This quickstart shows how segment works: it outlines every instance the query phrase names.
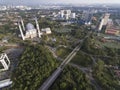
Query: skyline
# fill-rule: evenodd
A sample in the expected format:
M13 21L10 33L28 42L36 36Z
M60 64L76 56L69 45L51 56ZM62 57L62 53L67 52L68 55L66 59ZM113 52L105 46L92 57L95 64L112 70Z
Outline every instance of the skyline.
M45 1L41 0L34 0L36 1L30 0L11 0L13 1L9 0L0 0L0 4L8 4L19 5L23 4L26 5L33 5L31 4L35 5L38 4L36 5L41 4L120 4L120 0L113 0L115 1L111 0L98 0L100 1L96 0L74 0L74 3L73 0L59 0L61 1L55 0L43 0Z

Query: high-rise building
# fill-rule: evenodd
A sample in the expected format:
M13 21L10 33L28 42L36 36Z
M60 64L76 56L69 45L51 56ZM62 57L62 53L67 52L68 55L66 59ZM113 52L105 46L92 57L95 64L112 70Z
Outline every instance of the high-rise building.
M104 20L103 18L100 22L100 24L98 30L99 31L101 31L103 26Z
M69 18L69 14L65 14L65 19L68 20Z
M85 20L87 19L89 14L88 11L83 11L82 15L82 19Z
M60 12L60 17L63 18L64 16L64 12L66 11L62 10Z
M111 14L107 13L104 15L104 20L103 25L107 25L110 15Z
M101 18L100 24L98 30L99 31L101 31L103 26L107 25L110 15L109 13L106 13L102 19Z
M91 22L93 14L89 11L83 11L82 15L82 19L84 22L84 24L91 24Z
M71 10L66 10L66 14L70 15L71 14Z
M66 19L67 20L71 18L75 18L76 16L76 14L75 13L71 13L71 10L61 10L58 14L58 16L62 19Z
M70 15L71 18L76 18L76 14L75 13L71 13L71 17Z

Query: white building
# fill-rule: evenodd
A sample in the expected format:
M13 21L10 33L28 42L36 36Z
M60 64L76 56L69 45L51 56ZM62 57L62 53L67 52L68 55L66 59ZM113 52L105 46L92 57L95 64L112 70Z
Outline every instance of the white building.
M76 16L76 14L75 13L71 13L71 10L61 10L58 14L58 15L61 19L65 19L68 20L70 18L75 18Z
M37 37L37 31L33 25L34 24L29 23L26 25L26 29L25 38L32 38Z
M103 18L102 18L99 26L98 31L101 31L103 26L108 24L109 19L110 15L111 14L106 13Z
M104 20L105 19L102 19L99 26L98 31L101 31L103 26Z
M52 33L50 28L45 28L41 29L41 33L42 32L45 34L51 34Z
M76 18L76 13L71 13L71 17L70 15L71 18Z
M70 15L71 14L71 10L66 10L66 14Z
M37 19L38 18L35 18L36 26L38 28L35 28L33 24L29 23L28 23L25 28L24 23L22 19L21 18L20 22L18 22L19 29L21 34L22 39L24 40L28 38L40 37L38 38L40 38L42 34L40 31L39 25Z
M107 25L110 15L111 14L107 13L104 15L104 20L103 25Z
M0 81L0 88L3 88L8 86L12 84L12 81L10 79L7 79Z
M63 18L64 18L64 10L61 10L60 13L60 17Z
M67 14L65 14L65 19L68 20L69 19L69 15Z
M2 43L8 43L8 39L7 38L3 38L2 41Z
M9 69L10 65L10 61L7 55L7 54L4 53L0 55L0 59L1 67L2 67L4 68L0 68L0 71L4 71Z

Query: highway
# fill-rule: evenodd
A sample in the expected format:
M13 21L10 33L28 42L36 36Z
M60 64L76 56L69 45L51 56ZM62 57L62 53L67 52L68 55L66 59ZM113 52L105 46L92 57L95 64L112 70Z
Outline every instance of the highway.
M78 45L66 58L61 64L60 67L61 68L63 69L66 65L67 64L71 61L74 56L76 55L77 51L79 51L80 47L80 45Z
M74 56L76 55L77 51L79 51L80 47L80 45L76 46L76 47L65 59L60 65L54 72L42 85L38 90L48 90L49 88L57 78L60 74L66 65L67 64L71 61Z
M80 49L81 47L81 46L79 43L73 50L65 59L60 65L52 74L52 75L48 77L48 78L41 86L38 90L48 90L49 88L57 78L60 74L64 68L72 59ZM82 44L85 39L90 35L90 33L82 40L80 40L81 44Z
M62 71L62 69L58 67L54 72L42 85L38 90L48 90L48 89L53 83L57 78Z

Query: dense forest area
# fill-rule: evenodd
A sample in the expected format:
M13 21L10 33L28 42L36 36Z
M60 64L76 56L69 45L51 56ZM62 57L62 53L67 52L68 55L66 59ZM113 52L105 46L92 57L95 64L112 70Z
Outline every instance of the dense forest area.
M105 61L105 65L106 64L110 65L108 64L115 65L120 64L120 56L119 58L120 54L119 51L120 53L120 49L112 48L104 46L98 43L96 42L98 42L95 36L93 35L89 36L91 37L85 39L85 41L84 41L82 46L81 49L83 51L91 55L96 56L100 56L98 57L102 59Z
M12 79L13 81L12 90L37 90L46 78L49 77L49 76L55 69L58 65L58 64L49 51L49 50L42 45L28 45L25 50L20 59L20 61L17 68L16 69L14 73L13 71Z
M14 71L12 76L13 84L11 88L13 90L37 90L40 86L46 79L56 68L59 64L59 62L58 62L54 59L52 55L47 48L46 48L42 45L28 45L25 50L20 59L18 66L15 71ZM77 69L70 66L67 66L63 71L59 77L55 82L51 88L49 89L52 90L85 90L87 89L92 90L93 87L90 84L90 82L82 72Z
M98 63L93 67L93 76L96 80L99 85L101 86L102 90L120 90L119 82L118 79L117 80L113 74L113 71L111 69L107 68L104 67L105 63L101 60L100 59L96 62Z
M79 69L71 67L72 66L67 66L63 71L59 77L52 86L49 90L94 90L94 87L92 87L88 78L86 78L85 74L80 71Z
M93 76L98 84L102 89L103 90L120 90L120 85L119 87L118 79L115 78L115 75L113 69L104 66L115 66L120 65L119 49L106 47L101 45L97 43L97 41L94 36L89 36L91 37L87 38L86 39L83 43L82 48L81 46L81 50L89 54L94 56L96 60L96 64L93 67L93 73L92 71Z
M80 51L78 51L76 55L71 61L73 63L79 66L88 67L92 65L93 61L90 56L85 53L84 53Z

